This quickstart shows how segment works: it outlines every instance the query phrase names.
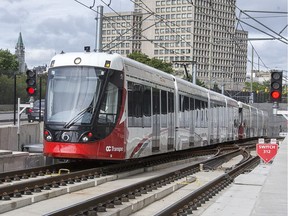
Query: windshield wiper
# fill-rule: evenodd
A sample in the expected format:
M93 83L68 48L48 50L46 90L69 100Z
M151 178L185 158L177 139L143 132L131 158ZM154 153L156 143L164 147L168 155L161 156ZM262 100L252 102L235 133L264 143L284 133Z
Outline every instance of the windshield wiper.
M69 121L66 123L65 124L63 127L66 128L68 128L75 124L86 112L89 112L93 110L93 106L91 105L81 111Z

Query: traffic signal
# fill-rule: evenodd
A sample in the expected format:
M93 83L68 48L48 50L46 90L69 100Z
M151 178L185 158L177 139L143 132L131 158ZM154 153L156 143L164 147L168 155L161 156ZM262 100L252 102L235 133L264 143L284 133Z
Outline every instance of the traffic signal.
M29 96L32 96L36 94L36 71L34 70L27 70L26 72L27 78L26 80L27 86L26 90Z
M270 95L271 102L281 102L282 96L282 71L272 71L271 74Z

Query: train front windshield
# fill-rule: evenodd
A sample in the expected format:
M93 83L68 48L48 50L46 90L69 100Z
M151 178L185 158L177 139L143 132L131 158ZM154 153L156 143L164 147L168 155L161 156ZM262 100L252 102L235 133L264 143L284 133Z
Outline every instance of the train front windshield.
M120 94L120 90L123 84L119 80L119 76L122 72L118 71L114 71L102 68L83 66L72 66L68 67L61 67L48 69L48 80L46 118L47 123L60 124L67 128L71 127L73 125L83 125L91 124L96 112L97 114L96 118L98 122L102 122L109 121L115 124L117 112L119 112Z

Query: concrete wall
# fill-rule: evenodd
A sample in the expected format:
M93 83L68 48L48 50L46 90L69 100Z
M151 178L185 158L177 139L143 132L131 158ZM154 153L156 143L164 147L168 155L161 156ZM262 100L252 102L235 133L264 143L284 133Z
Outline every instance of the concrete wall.
M41 123L30 123L24 124L20 126L20 133L18 137L17 132L17 126L11 125L7 126L0 126L0 149L3 150L10 150L14 151L21 150L21 145L28 144L33 144L42 143L43 137L43 122Z
M269 116L268 129L268 137L278 137L279 135L280 129L280 125L281 127L282 132L288 131L287 128L287 120L282 116L274 116L273 114L272 105L274 104L270 103L254 103L253 106L265 111L267 111ZM279 105L279 110L287 110L288 105L286 104L288 103L282 103L280 104Z
M42 154L36 154L25 152L15 152L3 150L0 150L0 173L17 170L26 169L35 167L44 166L45 164L45 156L44 158Z

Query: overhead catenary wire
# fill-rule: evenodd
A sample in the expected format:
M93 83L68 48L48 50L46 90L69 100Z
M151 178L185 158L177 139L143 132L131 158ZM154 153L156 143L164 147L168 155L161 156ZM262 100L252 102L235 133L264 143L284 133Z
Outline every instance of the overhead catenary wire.
M120 33L122 32L119 32L119 29L118 29L114 27L113 27L112 23L109 18L110 17L108 17L103 14L103 18L106 20L107 20L108 23L111 24L112 28L121 36L122 36L124 35ZM77 0L73 0L85 7L93 11L97 14L99 14L99 12L94 9L90 6L90 7L81 2ZM121 26L124 27L126 26Z
M173 31L175 32L172 33L175 33L178 37L179 35L180 40L190 44L191 48L192 47L190 42L185 40L183 37L176 32L173 29L169 24L170 22L172 26L181 27L176 24L173 24L173 22L165 18L153 11L141 0L139 1L141 1L143 5L145 5L146 8L145 8L141 5L137 3L133 0L129 0L133 3L137 5L152 15L156 17L156 19L158 19L162 20L162 21L167 27ZM188 31L185 31L187 33L192 34L194 34Z
M278 40L283 43L288 44L288 42L283 41L273 35L270 34L254 26L253 26L250 24L244 21L237 18L235 19L239 20L239 22L243 23L248 26L257 30L271 37L276 40ZM278 36L278 33L277 34Z
M288 41L288 39L276 32L272 29L262 23L256 19L254 18L244 11L242 11L235 3L235 7L244 14L248 17L252 19L254 21L265 28L272 32L276 35L282 38L283 40ZM278 39L279 41L283 42L282 40Z
M126 19L121 16L122 15L117 12L111 7L107 5L113 12L122 18L122 20L128 23L129 23ZM141 30L141 32L143 32L155 25L160 22L162 22L161 18L158 22L153 24L146 28ZM148 41L152 43L154 43L154 40L153 39L149 39L141 34L140 36L145 38ZM126 40L122 41L112 47L108 48L111 49L124 42ZM151 15L150 16L146 17L147 19L154 14L152 13L147 13ZM158 46L167 50L168 50L167 48L159 45ZM140 22L143 22L145 20L147 20L145 19ZM104 4L106 3L101 0ZM129 38L133 37L134 36L130 36ZM107 46L108 45L104 46L107 47ZM174 51L173 54L175 54ZM115 39L114 41L116 41Z
M280 39L283 38L286 40L287 40L286 38L281 35L281 33L285 30L286 26L283 29L280 33L278 33L268 27L257 20L246 13L243 12L255 12L257 11L252 11L242 10L238 7L235 4L235 6L240 12L239 18L237 18L238 22L241 26L244 31L243 25L242 27L241 23L242 23L263 33L269 36L275 40L277 40L283 43L288 44L288 43ZM247 16L251 19L255 21L259 24L261 23L261 26L265 26L266 28L266 29L270 30L278 36L279 36L278 38L275 36L270 34L265 31L258 28L242 20L240 20L244 18L239 19L241 14L245 14ZM263 61L253 45L252 44L250 40L249 42L252 48L256 53L263 64L263 65L266 69L270 69L271 71L271 68L267 67L265 63ZM287 14L287 12L281 12L263 11L258 11L256 12L271 13L283 13ZM254 67L253 68L254 70Z
M123 36L126 33L121 34L121 32L119 32L119 30L114 27L113 26L109 18L111 18L104 15L103 16L108 23L111 24L112 28L120 35L119 37ZM98 11L94 10L93 8L88 6L81 2L77 0L73 0L85 7L93 11L98 14ZM152 43L153 43L153 40L147 38L142 35L141 36L145 38ZM105 4L111 9L112 9L109 4L109 7L105 2L101 1ZM157 45L162 48L167 49L167 48ZM127 26L123 26L123 23L120 24L122 25L120 26L125 27ZM126 20L127 21L125 22L130 24L131 23ZM132 30L134 27L134 26L130 29L128 30ZM119 42L121 43L117 43L120 44L124 42L124 41ZM113 10L115 14L115 12L117 11ZM132 37L131 35L130 39ZM103 47L104 48L107 46ZM115 47L114 45L113 48ZM174 51L173 53L175 54ZM143 32L142 30L141 32Z
M151 18L152 14L157 19L159 19L158 23L162 22L168 27L171 29L176 26L177 28L177 23L176 25L171 22L171 21L164 18L160 15L151 10L149 7L140 0L143 4L141 7L149 13ZM134 29L134 24L130 29L126 29L126 31L121 33L118 29L114 28L119 35L117 38L113 39L114 42L121 38L121 36ZM172 30L170 31L174 33L178 36L178 40L179 40L188 44L192 47L191 43L190 41L186 41L182 36L176 33L176 32ZM114 13L120 15L109 5L111 4L111 0L110 0L109 4L106 3L102 0L101 0L104 4L108 6ZM159 43L156 43L156 47L157 46L169 51L171 53L178 54L174 52L173 53L172 49L168 49L164 46L159 46ZM233 33L228 31L229 34L231 34L232 38L235 42L237 46L238 46L242 49L239 45L237 41L237 37L235 40ZM151 41L150 42L155 44L155 40L152 40L147 38L147 41ZM105 19L108 20L107 22L111 24L109 21L109 17L104 16ZM143 33L142 35L143 31L140 31L140 36L144 38ZM222 23L222 28L225 28L226 31L226 26ZM137 4L134 0L130 0L132 3ZM209 6L212 6L212 10L213 9L213 5L211 1ZM263 65L267 67L263 61L261 60L263 64ZM125 40L124 41L120 41L119 44L123 43ZM157 24L155 23L155 24L150 26L150 28L155 25ZM193 1L189 2L193 5ZM81 3L77 0L74 0L79 3ZM188 33L193 34L191 31ZM97 13L97 11L93 10L93 11ZM192 20L193 23L196 20ZM143 30L146 31L149 27L146 29ZM261 57L257 54L259 58ZM211 19L214 21L214 18ZM217 13L218 19L219 17ZM83 3L80 4L84 5ZM91 9L90 7L87 8ZM238 18L237 21L239 22ZM131 38L132 36L128 37ZM143 22L143 21L144 20L140 21Z
M253 45L251 41L249 41L250 45L258 57L260 61L261 61L263 65L261 65L267 69L272 69L268 67L267 67L263 60L262 59L257 51ZM242 30L244 31L244 29L241 23L239 21L239 24ZM247 57L247 61L249 62L253 62L251 61L250 61Z

